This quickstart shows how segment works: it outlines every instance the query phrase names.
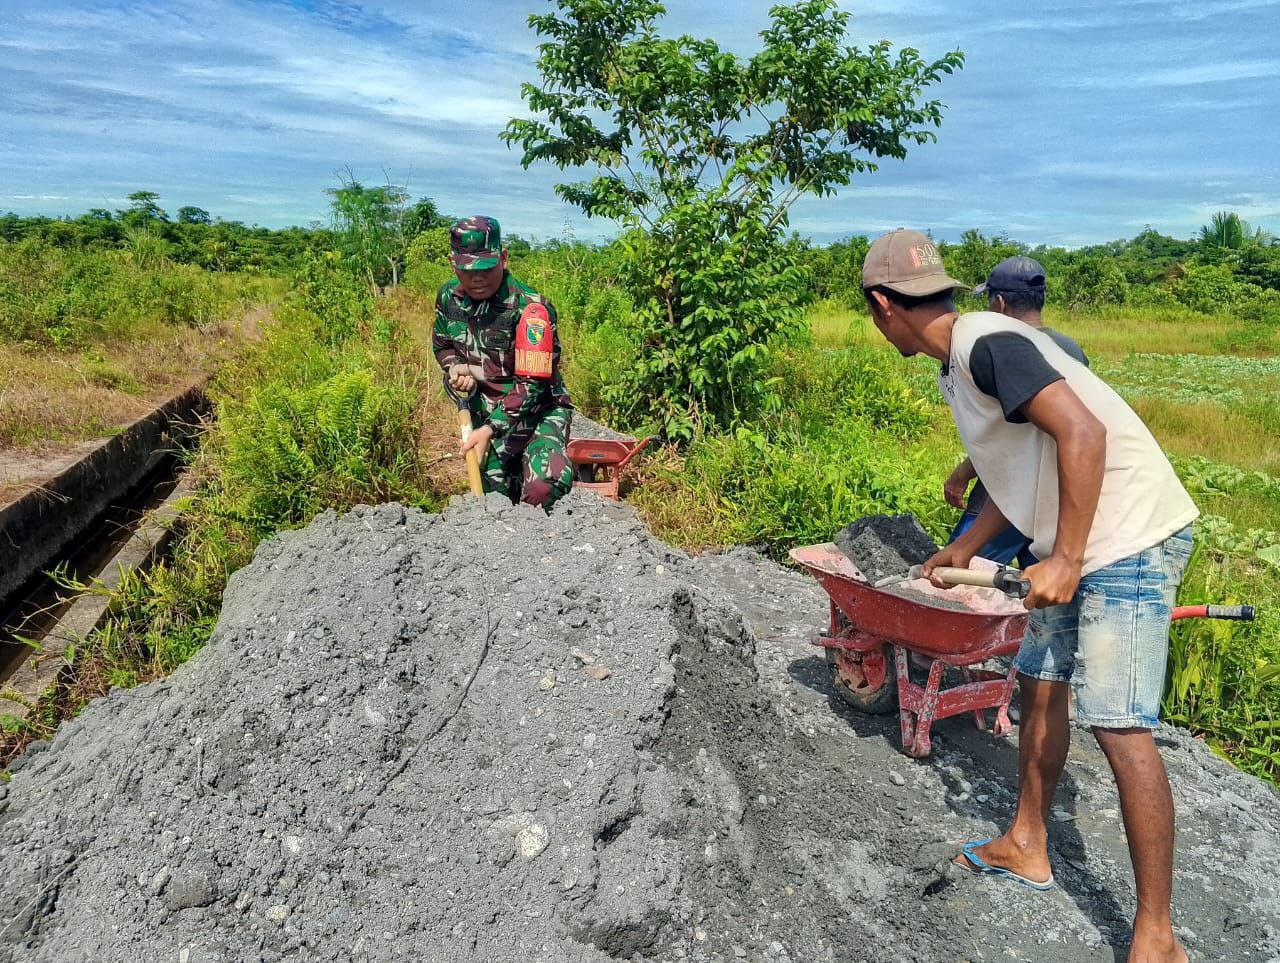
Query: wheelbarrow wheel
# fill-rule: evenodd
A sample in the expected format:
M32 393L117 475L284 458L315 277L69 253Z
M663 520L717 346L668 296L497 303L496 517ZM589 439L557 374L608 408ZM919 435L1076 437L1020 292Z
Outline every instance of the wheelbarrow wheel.
M825 655L830 668L833 688L837 696L854 710L866 714L888 714L897 708L897 685L888 645L870 652L860 653L844 649L828 648Z

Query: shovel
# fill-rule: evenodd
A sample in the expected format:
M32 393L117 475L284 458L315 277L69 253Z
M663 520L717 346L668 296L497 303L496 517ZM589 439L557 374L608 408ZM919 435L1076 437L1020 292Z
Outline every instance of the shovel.
M972 569L952 567L938 567L933 570L933 576L949 585L966 585L995 588L1011 598L1020 599L1026 598L1030 590L1030 582L1017 570L1002 566L996 569ZM873 583L873 587L881 588L923 577L923 565L914 565L906 573L882 578Z
M458 423L462 444L467 441L472 431L471 408L471 399L475 389L471 393L463 395L451 386L447 371L444 378L444 391L456 404L458 411ZM483 485L478 453L474 448L467 451L465 456L469 487L472 495L483 496Z

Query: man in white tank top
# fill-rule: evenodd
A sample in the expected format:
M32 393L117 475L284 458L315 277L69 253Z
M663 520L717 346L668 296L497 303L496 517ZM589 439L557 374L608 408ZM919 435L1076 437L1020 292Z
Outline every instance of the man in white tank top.
M1069 745L1068 684L1076 693L1077 720L1091 727L1115 774L1139 896L1129 961L1183 963L1188 957L1172 931L1173 804L1168 779L1153 739L1163 686L1171 611L1191 547L1191 524L1199 514L1146 426L1115 392L1044 333L995 312L956 313L951 292L964 285L947 276L937 249L924 234L899 229L874 241L865 259L862 285L876 328L905 356L926 353L941 362L939 383L965 447L991 497L972 526L925 565L926 573L936 566L966 566L979 548L1011 524L1031 538L1031 552L1042 561L1024 570L1031 584L1029 629L1016 659L1023 707L1019 730L1019 804L1014 820L1002 837L965 843L958 864L1042 890L1054 885L1047 844L1047 816Z

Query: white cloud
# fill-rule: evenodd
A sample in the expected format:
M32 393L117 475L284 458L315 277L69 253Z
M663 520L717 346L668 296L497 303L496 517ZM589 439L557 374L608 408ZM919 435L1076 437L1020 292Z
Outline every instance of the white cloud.
M191 202L227 218L304 222L323 215L335 171L348 163L362 180L381 181L384 168L451 211L491 210L517 233L545 237L561 235L566 219L581 238L609 234L613 225L587 220L554 197L552 184L580 176L541 165L527 172L497 136L509 117L525 114L518 83L533 79L537 39L524 24L529 10L553 10L542 0L493 0L482 7L406 0L363 0L310 13L300 4L246 0L1 0L8 9L0 50L0 181L13 191L0 205L57 212L103 205L137 187L161 188L170 207ZM969 54L966 69L931 92L950 105L938 144L922 147L831 199L805 200L791 219L796 230L829 236L916 222L948 236L973 225L1034 241L1107 239L1135 222L1185 234L1234 197L1243 216L1280 231L1273 137L1264 123L1240 123L1274 101L1278 65L1269 23L1280 2L1241 0L1134 0L1123 5L1057 0L1031 8L977 0L962 9L937 1L850 0L856 42L885 36L933 57L958 44ZM751 49L772 0L742 0L736 5L669 0L668 31L712 35L731 50Z

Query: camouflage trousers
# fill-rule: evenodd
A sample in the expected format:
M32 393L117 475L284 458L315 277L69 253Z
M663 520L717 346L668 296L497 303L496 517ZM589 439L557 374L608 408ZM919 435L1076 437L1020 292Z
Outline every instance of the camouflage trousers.
M555 407L535 420L517 423L504 437L492 441L482 470L485 492L502 492L514 502L521 501L550 510L551 506L571 488L573 477L572 465L566 452L572 415L572 409Z

